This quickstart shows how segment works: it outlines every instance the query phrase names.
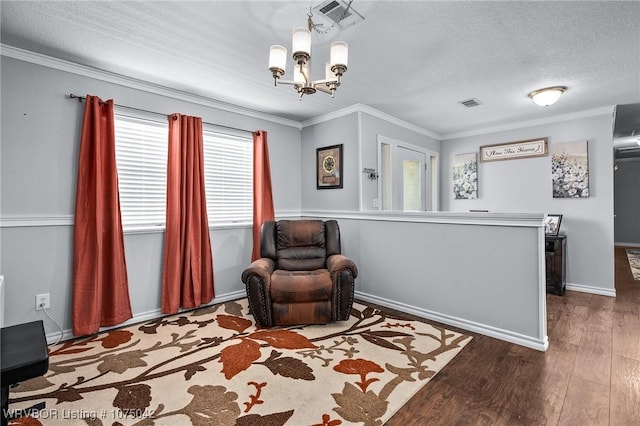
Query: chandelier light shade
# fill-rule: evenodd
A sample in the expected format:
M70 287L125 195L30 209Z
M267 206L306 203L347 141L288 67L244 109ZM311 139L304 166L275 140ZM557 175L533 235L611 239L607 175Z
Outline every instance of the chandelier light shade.
M331 44L330 53L330 63L332 67L338 66L347 67L348 61L348 46L346 42L338 41Z
M295 28L292 35L292 58L295 63L293 74L293 80L281 80L282 76L285 75L286 65L287 49L280 45L271 45L269 59L269 68L274 79L274 85L283 84L293 85L301 100L304 94L312 94L319 91L330 94L333 99L336 89L340 86L342 75L346 72L348 64L348 43L341 41L333 42L330 47L330 62L325 65L325 78L321 80L312 80L310 76L311 64L311 30L306 28Z
M273 72L278 70L282 70L282 74L284 74L286 69L286 65L287 49L283 46L279 45L275 45L270 47L269 65L269 69Z
M311 52L311 33L308 29L304 28L298 28L293 31L292 42L293 59L298 64L304 63L310 60Z
M567 87L561 86L553 86L533 91L528 95L537 105L542 106L549 106L555 103L560 97L567 89Z

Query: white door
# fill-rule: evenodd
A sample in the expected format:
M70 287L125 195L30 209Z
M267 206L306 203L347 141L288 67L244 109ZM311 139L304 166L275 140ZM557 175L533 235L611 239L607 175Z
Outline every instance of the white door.
M399 172L394 176L397 176L396 183L398 186L394 192L397 194L394 209L405 211L422 211L426 210L426 200L427 198L425 180L427 164L426 153L417 151L398 145L396 152L396 165L395 169Z

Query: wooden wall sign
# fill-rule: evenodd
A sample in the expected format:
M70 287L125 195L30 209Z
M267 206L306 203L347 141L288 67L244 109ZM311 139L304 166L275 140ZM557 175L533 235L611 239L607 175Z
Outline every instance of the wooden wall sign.
M505 143L480 146L480 161L483 162L505 160L522 158L548 156L548 138L541 138Z

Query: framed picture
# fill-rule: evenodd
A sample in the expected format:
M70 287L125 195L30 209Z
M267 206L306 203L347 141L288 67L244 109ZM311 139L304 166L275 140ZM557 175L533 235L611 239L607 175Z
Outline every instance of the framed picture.
M477 175L477 157L476 153L470 153L468 154L460 154L454 156L453 165L453 190L455 199L477 199L478 188Z
M589 197L589 176L588 145L586 140L580 141L554 144L550 147L552 159L551 163L552 185L553 198L584 198Z
M534 139L489 145L480 146L480 161L484 162L504 160L532 157L548 156L548 137Z
M556 236L558 235L562 219L562 214L548 214L545 219L545 235Z
M316 153L317 188L318 189L328 189L343 188L343 144L317 148Z

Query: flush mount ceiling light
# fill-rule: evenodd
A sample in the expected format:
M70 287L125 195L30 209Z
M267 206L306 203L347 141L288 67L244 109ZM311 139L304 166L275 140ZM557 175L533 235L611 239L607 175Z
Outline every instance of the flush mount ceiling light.
M269 59L269 69L272 73L274 80L274 85L283 84L293 85L299 95L300 101L305 94L314 94L317 90L329 94L333 99L336 89L340 86L342 75L346 72L348 63L348 43L339 40L330 45L330 62L325 65L325 78L321 80L312 80L310 75L311 63L311 30L315 27L309 15L308 28L298 28L293 30L292 43L293 59L295 63L293 74L293 80L282 80L281 77L285 74L287 54L287 49L280 45L271 45Z
M528 95L537 105L542 106L549 106L556 102L559 98L567 89L567 87L561 86L553 86L533 91Z

